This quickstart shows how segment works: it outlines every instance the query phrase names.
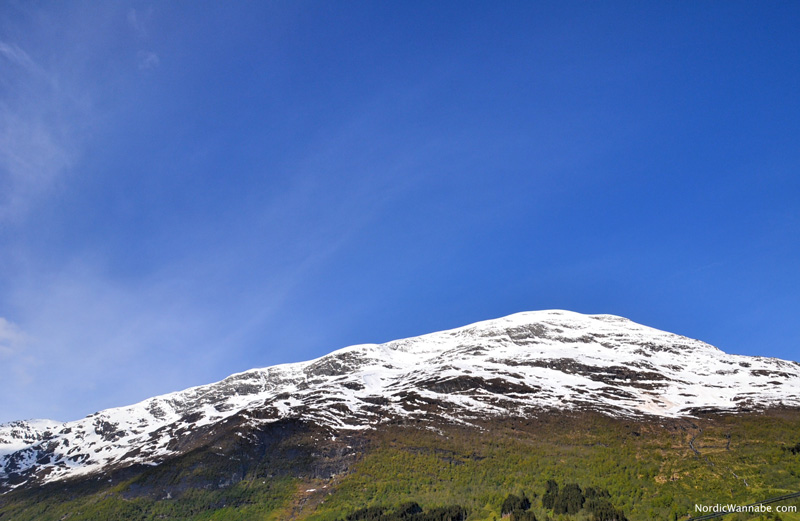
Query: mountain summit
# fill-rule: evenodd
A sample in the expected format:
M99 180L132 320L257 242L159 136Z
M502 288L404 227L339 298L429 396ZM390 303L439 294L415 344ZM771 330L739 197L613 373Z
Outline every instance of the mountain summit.
M102 411L73 422L14 422L0 426L0 491L137 466L156 466L207 443L221 432L246 437L248 433L287 420L297 420L326 429L332 437L345 432L373 429L390 422L412 422L433 427L443 423L468 425L496 416L533 417L556 410L591 411L611 416L639 418L688 417L705 412L735 412L771 407L800 407L800 363L770 358L729 355L706 343L647 327L614 315L585 315L567 311L552 310L520 313L459 328L381 344L364 344L344 348L312 361L274 366L235 374L219 382L152 398L134 405Z

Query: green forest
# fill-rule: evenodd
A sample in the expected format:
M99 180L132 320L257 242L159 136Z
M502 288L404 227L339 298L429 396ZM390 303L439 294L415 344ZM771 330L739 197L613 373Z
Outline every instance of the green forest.
M322 476L307 457L302 472L292 472L299 460L280 470L268 465L252 466L240 480L225 486L196 485L178 492L175 484L187 482L187 478L231 471L226 467L211 467L211 459L201 451L172 464L172 468L157 468L105 486L102 480L7 493L0 497L0 521L181 520L265 520L354 521L359 520L460 521L593 521L686 520L695 515L695 504L743 504L800 491L800 414L796 411L774 411L767 413L653 421L612 418L597 414L497 420L474 426L395 425L369 432L357 461L343 472ZM800 513L772 513L764 514L728 514L723 521L765 520L800 521ZM173 492L153 493L155 484ZM234 465L230 456L223 464Z

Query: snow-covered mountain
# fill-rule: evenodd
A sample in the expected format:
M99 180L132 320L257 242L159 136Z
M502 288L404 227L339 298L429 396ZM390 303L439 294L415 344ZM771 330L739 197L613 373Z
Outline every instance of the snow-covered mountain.
M770 358L729 355L704 342L657 330L611 315L586 315L565 311L542 311L520 313L451 330L380 344L350 346L312 361L256 369L230 376L219 382L149 399L134 405L106 410L72 422L15 422L0 426L0 493L30 483L43 483L126 467L134 464L157 465L202 443L203 436L225 425L254 428L293 417L337 432L370 429L392 421L445 422L467 424L495 416L532 416L554 410L591 410L615 416L660 417L692 416L707 411L737 411L776 406L800 407L800 363Z
M16 421L0 425L0 457L7 455L30 446L40 441L49 436L47 433L51 433L59 430L64 423L51 420L43 419L38 420Z

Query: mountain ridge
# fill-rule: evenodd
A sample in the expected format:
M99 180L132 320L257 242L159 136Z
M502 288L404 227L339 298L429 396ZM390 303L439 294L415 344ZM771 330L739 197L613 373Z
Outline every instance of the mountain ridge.
M534 416L544 410L588 410L621 417L691 417L699 411L737 411L776 406L800 407L800 363L771 358L729 355L709 344L642 325L614 315L587 315L561 310L524 312L434 333L378 344L362 344L346 347L312 360L238 372L220 381L154 397L129 406L104 410L72 422L15 423L0 425L0 493L30 484L53 482L135 465L156 466L204 442L226 422L257 427L292 418L321 425L332 433L370 429L388 421L414 421L435 426L437 422L471 425L481 418L507 415Z

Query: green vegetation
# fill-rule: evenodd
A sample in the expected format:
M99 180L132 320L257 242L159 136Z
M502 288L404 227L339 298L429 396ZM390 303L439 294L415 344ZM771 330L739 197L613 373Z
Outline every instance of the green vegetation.
M572 483L562 488L555 499L553 509L556 514L576 514L582 509L585 501L582 490L578 484Z
M549 509L553 509L555 504L556 499L559 494L559 488L557 483L555 480L549 479L546 483L546 489L542 499L542 504L544 508Z
M280 520L281 507L289 502L295 490L292 480L282 479L264 483L242 482L220 490L189 490L179 498L164 498L158 499L143 497L127 499L116 490L75 496L74 492L49 490L46 499L37 496L0 508L2 520L10 519L22 521L44 521L68 519L74 521L124 520L135 521L165 520L222 521Z
M359 457L343 471L325 475L305 450L293 461L289 444L281 442L284 471L276 473L274 464L263 458L245 466L237 456L192 455L163 468L158 467L109 484L102 480L13 492L0 497L0 521L114 520L208 520L419 521L461 519L472 521L530 521L680 520L696 515L695 505L744 504L800 490L799 411L774 411L770 413L653 422L613 419L601 415L559 416L499 420L474 428L453 426L437 430L399 424L370 434L358 448ZM724 521L767 520L800 521L799 513L757 514L725 515ZM239 471L239 478L220 484L220 471ZM263 450L261 458L275 457L273 450ZM329 456L324 463L334 467L338 464Z
M585 508L585 513L591 514L592 521L628 521L622 511L617 509L611 504L608 491L591 487L587 488L586 497L578 484L566 484L560 491L555 493L552 510L556 514L577 514ZM467 519L469 510L461 505L433 508L426 512L415 502L410 502L393 509L385 507L374 506L360 509L346 516L342 521L463 521ZM531 510L532 504L524 492L520 496L510 493L502 503L500 510L502 517L514 521L538 521L536 514ZM546 487L548 494L558 490L558 484L552 480L548 480ZM549 517L545 516L542 521L550 521ZM558 519L564 519L563 515Z
M700 420L664 420L658 423L613 419L600 415L585 414L571 418L550 416L535 419L495 421L480 434L469 428L452 428L440 433L431 430L398 427L377 437L376 445L336 487L332 494L307 518L312 521L331 521L370 504L387 507L414 500L425 506L461 504L470 511L469 521L490 521L502 518L502 505L509 492L521 497L522 491L542 494L529 510L539 519L589 519L624 515L630 521L657 519L687 519L695 514L695 504L743 504L800 490L800 456L783 449L795 445L800 427L800 414L794 410L764 414L719 416ZM570 483L585 486L583 508L574 513L567 496L562 496L558 512L554 511L562 490ZM783 521L800 520L799 514L781 514ZM729 519L758 519L758 515L741 515ZM690 449L690 439L698 453Z
M381 507L369 507L358 510L346 516L343 521L466 521L469 512L464 508L460 506L435 507L425 511L415 502L401 504L398 508L392 509Z
M521 497L510 493L503 502L501 506L501 514L504 515L516 512L528 511L531 507L531 503L523 491Z

